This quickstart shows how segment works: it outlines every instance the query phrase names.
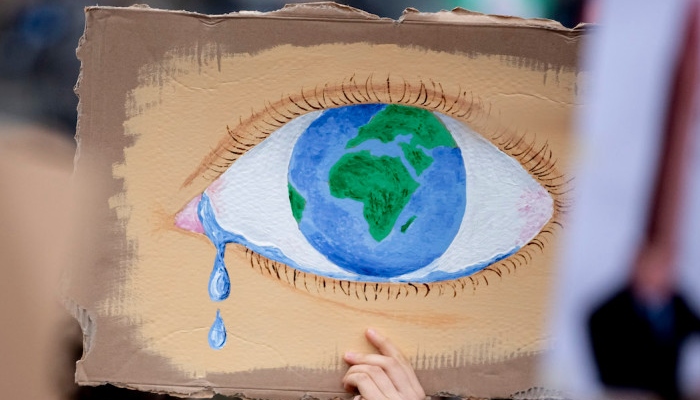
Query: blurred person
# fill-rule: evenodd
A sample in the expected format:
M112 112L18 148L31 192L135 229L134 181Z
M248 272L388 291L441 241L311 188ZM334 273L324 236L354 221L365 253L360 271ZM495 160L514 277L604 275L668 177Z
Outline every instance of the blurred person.
M700 225L700 189L696 175L700 164L700 145L698 111L698 24L700 17L697 0L677 0L660 6L655 2L619 1L593 2L590 12L600 18L600 24L588 38L583 62L590 75L578 121L581 156L576 175L576 206L570 216L561 266L553 325L557 343L548 358L544 373L550 384L569 390L579 396L619 396L622 392L651 394L664 399L682 398L680 371L686 344L700 329L697 311L699 277L697 263L700 257L696 244Z
M71 357L66 344L70 335L70 318L58 300L58 286L69 246L72 197L70 191L70 180L74 150L73 144L65 137L38 126L0 121L0 227L0 317L3 322L0 331L0 357L4 365L0 378L0 392L8 398L55 399L66 399L71 391L72 368L66 368L65 361Z
M649 218L638 254L633 263L628 282L610 298L594 309L588 322L591 344L599 378L604 385L613 388L641 389L652 392L665 399L677 399L681 397L678 368L682 348L693 334L700 334L700 319L676 287L678 256L678 230L684 179L689 178L686 148L690 145L691 136L695 114L693 109L698 83L698 19L698 3L690 5L684 42L673 78L660 158Z
M34 123L22 122L0 117L0 228L0 348L0 358L5 366L0 369L0 392L4 398L55 400L126 399L170 399L170 396L141 392L109 386L79 387L74 383L75 363L82 351L82 333L77 321L69 314L70 300L61 297L61 284L66 274L75 269L80 257L75 256L82 247L73 241L74 232L81 227L81 217L89 213L84 198L89 195L83 190L77 192L72 182L75 142L61 133Z

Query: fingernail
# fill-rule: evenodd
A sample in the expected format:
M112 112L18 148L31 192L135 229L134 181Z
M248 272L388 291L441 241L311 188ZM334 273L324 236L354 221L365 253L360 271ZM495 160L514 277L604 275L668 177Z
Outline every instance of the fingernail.
M370 329L367 329L367 334L372 336L374 337L378 336L377 335L376 331L372 328L368 328Z
M355 353L353 352L347 352L344 354L344 358L346 359L350 359L350 360L355 358Z

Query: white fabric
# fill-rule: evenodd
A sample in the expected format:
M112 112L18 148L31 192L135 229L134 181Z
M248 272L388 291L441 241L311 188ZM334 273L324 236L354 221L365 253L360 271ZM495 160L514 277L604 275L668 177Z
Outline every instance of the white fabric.
M574 207L565 224L565 237L559 264L551 331L554 341L552 350L546 358L543 370L545 379L551 385L575 393L575 398L584 398L597 392L600 388L595 378L595 369L588 347L586 319L594 303L602 300L628 276L630 262L636 251L646 224L647 210L653 188L670 85L683 34L689 0L664 1L612 0L601 4L599 25L588 38L583 56L583 69L591 72L587 77L577 126L580 163L574 171L575 181ZM685 264L694 262L696 292L700 291L698 275L698 255L696 251L686 257ZM687 227L686 239L698 241L700 225L696 222L692 227Z

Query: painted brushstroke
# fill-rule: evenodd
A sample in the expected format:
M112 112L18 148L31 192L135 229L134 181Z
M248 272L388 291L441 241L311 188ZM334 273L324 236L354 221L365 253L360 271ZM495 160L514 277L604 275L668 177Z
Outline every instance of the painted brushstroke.
M437 133L428 134L394 130L392 113L402 115L413 111L411 107L391 107L385 104L362 104L312 112L296 118L274 132L269 137L242 156L206 189L199 204L202 224L223 262L223 247L227 243L238 243L268 258L305 272L343 280L373 282L431 282L468 276L516 252L537 234L553 215L553 200L546 190L518 163L461 122L436 112L419 112L409 127L438 126ZM374 235L367 219L376 213L365 213L365 206L386 208L387 203L400 210L385 221L377 220ZM370 173L352 176L350 167L344 173L341 168L346 161L360 162L362 168L370 168L378 160L393 160ZM390 171L393 187L382 192L381 170ZM397 192L405 200L369 199L378 193L382 196ZM335 185L338 190L335 197L330 190ZM406 185L412 179L417 185Z

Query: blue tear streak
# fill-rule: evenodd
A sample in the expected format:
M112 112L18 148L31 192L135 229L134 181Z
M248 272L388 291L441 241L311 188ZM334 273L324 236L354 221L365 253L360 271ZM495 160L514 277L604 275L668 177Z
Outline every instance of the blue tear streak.
M278 249L274 247L262 246L257 245L251 242L241 235L235 234L225 230L218 224L212 207L210 198L206 193L202 193L201 199L198 205L198 217L203 226L205 235L207 236L217 249L217 254L214 265L214 269L210 278L209 290L212 301L221 301L228 298L230 290L230 282L224 261L225 249L226 244L231 243L235 243L240 244L255 252L273 260L283 263L293 268L300 270L304 270L295 262L286 256ZM220 279L220 285L216 280ZM212 293L212 288L216 289ZM314 272L305 270L307 272Z
M216 258L214 263L214 267L211 273L209 281L209 296L212 301L222 301L229 297L230 291L230 279L224 261L224 252L225 244L221 246L218 246Z
M226 330L222 317L221 319L220 310L217 309L216 317L209 331L208 340L209 344L212 349L217 350L221 349L226 344L227 336Z
M230 294L230 278L224 262L225 248L227 242L226 238L227 232L223 231L213 218L213 214L208 196L204 192L198 205L198 216L206 235L212 242L217 250L214 266L210 278L208 288L210 299L215 302L222 301L228 298Z

